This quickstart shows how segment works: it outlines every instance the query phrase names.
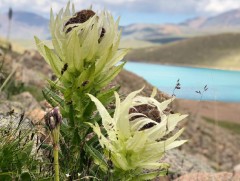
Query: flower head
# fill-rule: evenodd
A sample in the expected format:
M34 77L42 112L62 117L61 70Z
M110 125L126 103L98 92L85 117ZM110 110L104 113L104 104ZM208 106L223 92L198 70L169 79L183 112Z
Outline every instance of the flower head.
M60 112L58 107L55 107L54 109L49 112L45 115L45 122L47 126L50 130L51 131L53 130L62 123L62 116Z
M93 124L89 123L93 129L94 132L98 135L100 144L106 153L111 153L111 160L116 168L126 171L133 170L158 169L167 165L159 162L159 161L166 151L179 146L186 142L186 140L175 141L185 129L180 129L178 132L166 139L163 138L174 130L179 121L180 121L188 115L172 114L166 115L164 112L168 105L173 99L168 100L160 103L153 96L149 97L136 96L142 90L138 90L128 95L125 100L121 102L118 94L115 92L116 104L116 108L113 117L109 115L109 114L105 108L98 99L91 95L89 95L91 99L95 104L102 118L102 124L107 133L107 137L101 132L101 128L97 123ZM146 113L142 113L138 111L132 111L142 105L149 108L155 112L157 121L152 118L155 116L147 116ZM151 126L146 127L144 126L151 124Z
M74 4L71 9L69 2L65 10L61 9L55 17L51 10L50 23L50 28L51 32L53 49L51 49L45 45L35 36L35 39L38 49L41 54L50 65L56 75L65 86L74 85L75 88L88 87L93 84L95 84L97 88L101 88L108 84L120 71L125 63L115 66L124 57L128 50L126 49L118 49L121 33L118 28L119 19L115 22L111 14L105 11L97 14L92 9L86 9L79 12L75 12ZM88 86L82 86L82 84L88 80Z

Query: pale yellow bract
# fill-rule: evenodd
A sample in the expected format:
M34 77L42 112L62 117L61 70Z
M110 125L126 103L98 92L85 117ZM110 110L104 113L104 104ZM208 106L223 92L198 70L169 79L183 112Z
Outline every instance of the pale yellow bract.
M48 47L35 36L35 39L37 47L40 53L51 67L54 73L59 77L61 77L61 81L64 83L72 82L72 78L77 85L81 84L90 74L93 75L94 82L100 87L107 85L109 79L111 79L120 72L124 64L125 63L118 64L128 52L128 49L118 49L121 33L118 28L119 20L115 21L112 15L108 11L103 11L90 18L85 23L70 24L65 27L67 21L75 15L75 11L74 4L71 9L69 2L65 10L61 9L59 13L55 16L51 10L50 23L50 27L52 39L53 49ZM104 35L99 42L99 40L103 27L104 29ZM66 30L71 27L75 27L71 31L67 33ZM63 73L64 65L67 70Z
M113 117L111 117L106 109L96 97L89 95L91 99L95 104L102 118L102 124L107 133L107 138L102 134L100 126L96 123L94 124L88 123L92 127L94 132L98 135L100 144L107 153L111 153L111 159L114 165L121 170L152 169L166 168L167 164L158 162L166 151L184 144L186 140L175 141L185 129L182 128L172 136L165 140L161 139L175 129L176 125L188 115L175 114L165 115L163 112L172 101L172 99L159 103L153 96L149 97L136 96L142 90L138 90L129 94L124 101L120 101L119 95L115 92L116 104L116 108ZM161 122L158 123L151 119L140 113L129 113L130 108L137 105L141 105L146 104L157 107L161 117ZM152 122L156 124L156 125L148 129L140 130L143 126ZM139 115L136 119L129 121L132 117Z

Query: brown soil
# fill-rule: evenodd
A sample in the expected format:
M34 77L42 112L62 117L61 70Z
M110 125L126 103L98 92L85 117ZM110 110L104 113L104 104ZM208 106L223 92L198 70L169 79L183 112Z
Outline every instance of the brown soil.
M195 115L197 119L199 119L205 117L210 118L215 120L228 121L229 121L240 124L240 103L228 103L222 102L202 101L197 101L189 100L179 99L175 101L178 108L179 112L184 113Z

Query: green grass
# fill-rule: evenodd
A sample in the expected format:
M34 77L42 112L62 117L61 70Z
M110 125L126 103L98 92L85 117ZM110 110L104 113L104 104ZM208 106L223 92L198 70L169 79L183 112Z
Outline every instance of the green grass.
M240 134L240 124L231 122L229 121L223 120L219 120L217 121L213 119L205 117L202 118L207 122L212 124L216 124L220 127L227 129L233 132L234 133Z
M22 83L18 83L13 80L11 80L6 86L3 90L7 93L8 99L12 98L10 97L16 95L17 95L21 93L26 91L27 92L28 92L33 95L33 96L37 101L41 101L45 99L44 98L42 93L42 89L39 89L38 87L30 85L25 85Z
M141 48L133 50L126 56L126 60L140 61L165 64L186 65L190 66L211 67L216 67L229 69L234 68L240 68L240 33L224 33L224 34L200 36L160 46Z

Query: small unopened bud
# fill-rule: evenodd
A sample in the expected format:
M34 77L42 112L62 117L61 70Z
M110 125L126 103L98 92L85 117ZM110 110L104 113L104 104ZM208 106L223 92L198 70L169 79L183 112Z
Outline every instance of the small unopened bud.
M57 127L58 125L62 123L62 116L60 112L58 107L55 107L54 109L49 112L45 115L45 122L48 127L51 131Z

